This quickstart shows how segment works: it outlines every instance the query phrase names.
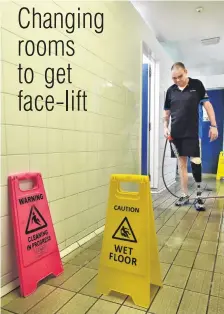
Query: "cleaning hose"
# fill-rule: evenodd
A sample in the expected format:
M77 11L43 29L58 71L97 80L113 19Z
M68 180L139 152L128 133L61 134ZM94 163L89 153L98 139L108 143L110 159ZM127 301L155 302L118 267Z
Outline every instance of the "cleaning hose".
M176 147L173 142L173 140L171 136L170 136L166 138L166 140L164 150L162 162L162 176L164 184L168 192L176 198L180 198L180 196L175 195L168 187L165 180L164 169L165 157L167 145L168 141L169 141L172 147L174 153L177 159L179 158L179 155ZM201 194L200 198L203 199L224 199L224 196L204 196L204 198ZM189 200L195 200L199 197L195 197L193 198L189 198Z

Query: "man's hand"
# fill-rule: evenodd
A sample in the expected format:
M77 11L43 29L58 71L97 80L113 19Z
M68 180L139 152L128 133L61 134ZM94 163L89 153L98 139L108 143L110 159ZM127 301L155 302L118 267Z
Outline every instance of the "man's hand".
M164 136L167 138L170 134L170 132L168 128L169 124L170 116L170 110L164 110L163 120L164 124Z
M215 113L212 104L208 101L207 101L203 103L205 109L208 115L211 125L215 126L218 124L216 124ZM210 141L211 142L217 139L218 137L218 131L216 127L213 127L211 126L209 131L209 135Z
M165 127L164 130L164 135L167 139L168 137L170 134L170 133L169 129Z
M210 127L209 134L210 142L211 142L217 139L218 137L218 131L216 127Z

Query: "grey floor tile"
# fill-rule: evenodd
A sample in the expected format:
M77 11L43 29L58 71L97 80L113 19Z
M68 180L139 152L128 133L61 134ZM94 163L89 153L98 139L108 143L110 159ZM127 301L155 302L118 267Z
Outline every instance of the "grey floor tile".
M118 304L102 300L98 300L90 309L88 312L88 314L115 314L119 308L120 306L120 304Z
M89 296L78 294L76 294L72 299L57 312L57 314L85 314L93 305L93 304L98 300L94 298Z
M54 314L75 295L75 293L65 290L59 288L55 290L31 309L26 313L28 314Z
M196 269L211 271L213 271L213 269L215 261L215 255L200 253L199 252L196 258L195 263L193 267Z
M98 276L95 276L92 280L85 285L80 291L80 293L86 295L98 298L102 295L98 293L96 289L97 285L97 282Z
M163 314L167 313L171 314L176 313L179 304L183 293L183 290L178 288L166 286L164 284L163 288L160 289L153 302L149 309L149 312L159 314Z
M157 241L159 246L163 246L167 241L169 238L169 236L163 235L158 235L157 233Z
M61 288L72 291L77 292L79 292L87 283L91 281L92 278L96 276L97 272L97 271L92 269L86 268L81 268L81 269L66 281L61 285Z
M80 266L78 266L67 263L67 264L64 265L64 271L60 276L47 279L45 282L46 284L51 285L57 287L59 287L61 285L74 274L80 269Z
M158 258L160 258L160 262L167 263L169 264L173 262L178 252L178 250L176 249L165 247L163 247L159 253L160 257Z
M92 260L99 254L99 252L94 250L86 249L78 255L69 261L68 263L79 266L84 266L90 262Z
M218 255L224 256L224 243L219 243L218 250Z
M186 229L186 230L177 229L173 232L172 236L174 237L178 237L183 239L184 240L189 232L190 231Z
M195 221L196 222L192 225L192 229L195 230L199 230L204 231L206 228L207 222Z
M219 233L217 232L212 232L206 231L204 234L203 241L210 241L217 242L219 237Z
M215 267L215 272L218 273L224 274L224 256L219 256L218 254Z
M142 307L135 304L133 300L129 295L128 297L125 301L123 305L129 307L140 310L145 311L148 309L143 307ZM159 289L160 288L154 285L151 285L150 288L150 303L151 305L153 301Z
M9 303L13 300L20 297L20 290L21 289L17 288L1 298L1 307L3 307Z
M166 285L184 289L186 285L187 281L191 271L191 269L186 267L179 266L173 265L170 269L164 281L165 286Z
M87 249L93 250L100 251L102 247L102 243L103 239L102 237L98 238L100 237L96 237L92 239L83 245L82 248Z
M203 234L204 232L200 230L195 230L191 229L188 234L187 237L187 238L201 240L203 236Z
M1 309L1 314L11 314L13 313L6 310L2 309Z
M202 241L200 246L199 251L201 253L209 254L213 254L215 255L217 251L218 244L217 242L207 241Z
M103 239L101 240L99 240L94 244L90 247L90 249L95 250L100 252L102 248L103 243Z
M219 232L220 228L220 222L209 222L206 227L206 231L211 232ZM220 216L219 219L221 220Z
M184 242L181 248L181 250L183 250L197 252L200 245L201 240L197 239L189 238L187 237Z
M166 241L165 246L166 247L167 247L179 250L183 244L184 241L183 238L173 237L172 236Z
M162 274L162 279L164 279L167 274L169 269L170 269L171 265L171 264L164 263L160 263L161 270Z
M78 255L86 249L80 247L78 248L69 254L62 258L62 262L65 263L66 263L73 259Z
M173 232L175 228L176 227L168 226L164 225L160 230L158 233L158 235L171 236L171 235Z
M178 216L174 214L166 223L166 226L172 227L176 227L179 223L180 219L181 218L177 217Z
M194 269L193 269L190 275L190 276L186 289L191 291L200 293L208 295L209 294L212 282L212 272L202 270Z
M214 273L213 282L212 286L211 295L218 297L220 297L224 298L224 274L216 273Z
M180 266L188 267L192 267L193 264L196 256L196 252L181 250L180 250L174 261L174 264Z
M121 304L124 302L127 297L128 296L123 294L116 292L113 291L108 294L110 295L103 295L102 294L101 299L112 302L116 303Z
M215 297L211 296L210 299L208 310L208 313L206 314L223 314L224 312L224 299L222 298Z
M209 298L209 296L207 295L202 294L194 292L188 291L186 290L184 293L182 301L181 301L179 309L177 313L180 314L206 314L207 306Z
M37 289L33 294L25 298L23 297L19 297L14 299L10 302L4 306L4 310L5 309L14 313L22 314L26 312L37 304L44 298L56 289L57 288L47 285L42 285L37 288Z
M87 264L84 266L87 268L91 268L97 270L99 269L100 255L97 256L91 261Z
M117 313L118 314L141 314L146 312L138 309L129 308L131 307L122 306Z
M224 243L224 232L221 232L220 234L219 241L220 243Z

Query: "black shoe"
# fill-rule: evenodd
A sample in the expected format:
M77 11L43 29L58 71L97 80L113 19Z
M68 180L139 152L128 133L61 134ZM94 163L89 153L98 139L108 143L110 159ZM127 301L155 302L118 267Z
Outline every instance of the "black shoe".
M189 196L183 196L179 198L175 203L176 206L182 206L189 203Z
M197 198L194 202L195 209L198 211L205 211L204 201L200 198Z

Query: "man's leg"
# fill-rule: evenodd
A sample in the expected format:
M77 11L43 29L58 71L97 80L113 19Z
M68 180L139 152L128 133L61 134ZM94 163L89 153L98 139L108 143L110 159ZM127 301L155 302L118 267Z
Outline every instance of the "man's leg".
M200 196L201 194L201 185L202 177L202 173L201 158L197 157L191 157L191 162L192 172L194 179L197 184L197 196Z
M188 180L187 163L187 157L183 156L180 156L179 159L179 167L181 183L181 187L183 195L182 196L178 201L177 199L176 205L179 206L187 204L189 199L188 192Z
M195 157L191 157L191 161L192 173L194 178L197 185L197 198L194 203L195 207L198 211L203 211L205 210L203 201L201 198L202 190L201 190L202 172L201 158Z
M195 181L197 185L197 198L194 203L195 207L198 211L205 211L204 202L201 198L202 190L201 191L202 173L202 163L201 156L202 152L201 147L201 141L199 138L199 146L200 156L198 157L191 157L191 161L192 173Z
M181 185L182 191L184 195L184 196L188 195L188 180L187 163L187 157L183 156L182 156L180 157L179 158L179 163L180 173Z

